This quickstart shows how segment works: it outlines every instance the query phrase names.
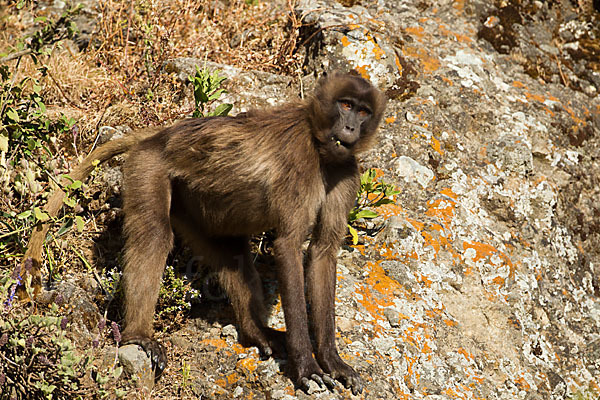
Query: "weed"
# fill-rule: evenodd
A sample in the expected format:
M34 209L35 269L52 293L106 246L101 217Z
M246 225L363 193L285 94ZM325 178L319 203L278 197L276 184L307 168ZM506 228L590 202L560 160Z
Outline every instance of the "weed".
M358 244L358 231L351 225L356 223L360 219L371 219L380 215L373 209L385 204L395 204L394 195L401 193L392 184L388 184L382 181L377 179L377 171L374 169L369 169L362 174L360 180L360 187L357 196L356 206L350 211L348 218L348 228L351 235L353 244Z
M188 78L192 82L195 102L195 110L192 117L198 118L212 116L226 116L232 108L232 104L226 103L220 104L211 112L205 113L205 107L209 104L219 99L222 94L226 93L225 89L220 88L221 84L227 79L219 75L220 71L215 71L211 74L209 70L205 67L202 69L196 66L196 74Z

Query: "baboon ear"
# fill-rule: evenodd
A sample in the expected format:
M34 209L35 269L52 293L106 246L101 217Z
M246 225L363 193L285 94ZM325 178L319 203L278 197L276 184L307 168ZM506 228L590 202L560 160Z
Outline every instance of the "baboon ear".
M321 76L318 80L318 86L320 86L324 84L324 82L336 77L346 75L344 72L337 70L331 70L329 71L323 71L322 75Z
M351 76L362 77L362 76L358 71L354 69L350 69L347 74Z

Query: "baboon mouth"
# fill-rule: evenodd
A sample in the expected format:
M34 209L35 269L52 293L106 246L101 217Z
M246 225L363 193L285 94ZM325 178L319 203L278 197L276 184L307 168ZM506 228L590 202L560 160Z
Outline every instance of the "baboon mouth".
M331 138L331 142L332 141L335 143L336 147L342 147L342 146L347 149L350 149L352 146L352 144L341 140L335 136L332 136Z

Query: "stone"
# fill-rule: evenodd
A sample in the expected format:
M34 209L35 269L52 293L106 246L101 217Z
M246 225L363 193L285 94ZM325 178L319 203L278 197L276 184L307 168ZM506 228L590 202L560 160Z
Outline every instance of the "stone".
M136 378L137 385L149 391L154 387L154 372L152 368L151 361L145 351L139 346L135 344L122 346L118 350L118 358L120 364L128 375Z

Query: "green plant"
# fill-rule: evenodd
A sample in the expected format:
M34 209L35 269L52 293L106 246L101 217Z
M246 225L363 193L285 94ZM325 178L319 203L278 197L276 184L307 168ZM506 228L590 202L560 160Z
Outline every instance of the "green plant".
M185 313L189 311L191 307L190 298L198 295L196 289L192 288L190 282L184 277L179 277L176 273L174 267L168 265L164 272L158 300L157 311L158 322L162 327L165 330L178 323Z
M377 171L374 169L369 169L362 174L360 178L360 187L357 196L357 201L355 206L350 212L348 218L348 228L351 235L353 244L358 244L358 235L357 230L351 225L360 219L371 219L380 215L372 209L387 204L395 204L394 195L401 193L392 184L388 184L377 178Z
M0 398L64 398L81 397L86 393L81 381L86 373L89 360L77 354L73 342L67 338L65 332L68 322L67 317L58 316L58 306L54 303L46 315L30 315L22 310L15 312L8 305L1 310L0 327L0 393ZM5 289L14 284L14 279L4 279L3 285Z
M233 106L232 104L224 103L217 106L213 111L206 113L204 111L207 104L219 99L222 94L227 92L225 89L220 88L221 84L227 79L219 75L220 71L215 71L211 74L209 70L205 67L202 69L196 66L196 75L188 77L193 85L195 105L195 110L192 117L198 118L212 116L225 116L229 113Z
M568 400L600 400L600 394L591 387L587 388L582 388L568 397Z
M76 130L75 120L63 115L55 119L50 119L46 113L46 107L42 94L42 81L47 75L47 69L40 61L40 56L49 54L50 46L66 38L71 38L76 30L72 18L79 10L79 6L71 9L55 20L44 18L38 18L34 21L42 25L36 32L17 43L15 52L7 55L0 54L0 164L5 170L14 171L13 175L7 173L0 177L0 181L22 201L42 190L41 184L36 180L44 173L50 180L53 177L46 166L49 159L53 158L51 147L53 140ZM2 221L7 233L3 233L0 239L8 238L19 243L20 233L28 231L34 223L46 221L49 217L36 204L28 206L30 209L20 213L8 212L2 213L7 219ZM29 56L38 67L41 77L37 78L28 76L17 80L20 64L23 56ZM5 63L17 59L14 66L10 67ZM76 220L76 226L81 227L81 221Z
M182 373L181 380L181 386L182 388L186 388L189 384L190 380L190 376L191 366L184 360L182 364L181 375Z

